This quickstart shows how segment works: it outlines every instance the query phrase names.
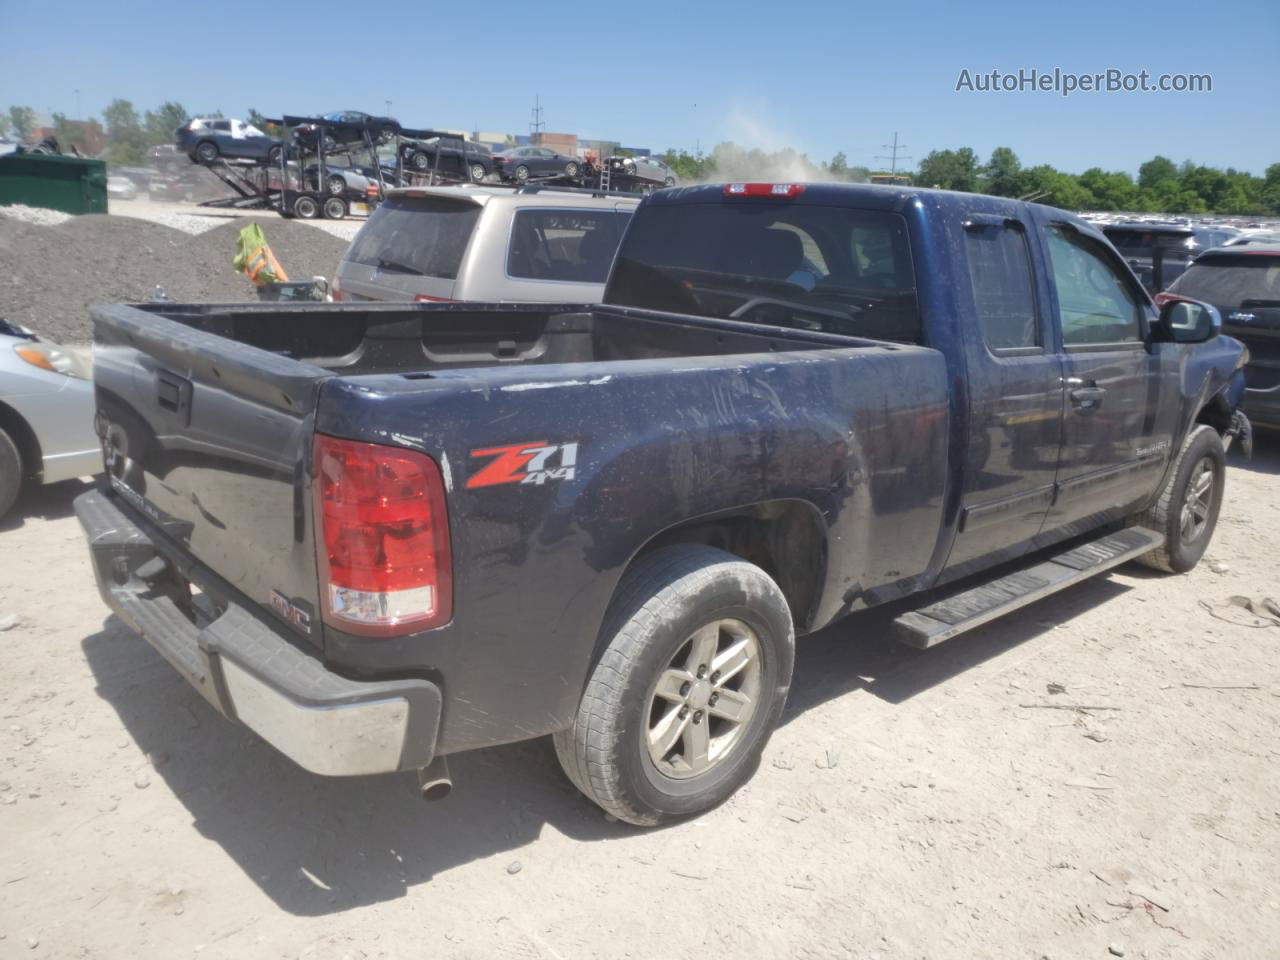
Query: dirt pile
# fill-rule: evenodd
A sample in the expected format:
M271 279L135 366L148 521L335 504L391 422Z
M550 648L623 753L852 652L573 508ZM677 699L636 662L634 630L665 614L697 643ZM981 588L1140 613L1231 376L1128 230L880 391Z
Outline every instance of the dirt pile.
M68 343L87 342L91 336L88 305L98 302L129 302L150 299L157 285L163 287L171 300L191 302L243 301L257 298L249 281L232 267L238 233L247 223L259 222L279 261L291 278L332 275L348 243L311 225L277 219L239 218L195 236L170 227L128 217L85 215L48 227L5 217L0 222L0 317L23 324L50 339Z

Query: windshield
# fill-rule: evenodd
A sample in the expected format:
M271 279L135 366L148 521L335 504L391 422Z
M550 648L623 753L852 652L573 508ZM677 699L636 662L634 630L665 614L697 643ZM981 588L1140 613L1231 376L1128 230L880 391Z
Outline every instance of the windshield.
M1168 288L1170 292L1234 309L1247 300L1280 302L1280 256L1242 254L1234 256L1214 256L1192 265Z
M921 330L906 222L896 214L848 208L729 199L721 204L652 205L634 220L623 241L605 296L606 303L906 342L920 342Z
M479 205L433 197L393 196L378 206L349 248L344 260L389 271L447 279L455 279L469 240L482 209Z

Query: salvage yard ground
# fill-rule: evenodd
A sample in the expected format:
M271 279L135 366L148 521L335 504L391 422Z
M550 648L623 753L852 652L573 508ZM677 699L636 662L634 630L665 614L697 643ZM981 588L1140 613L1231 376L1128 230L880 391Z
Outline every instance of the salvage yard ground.
M334 781L306 774L248 732L227 723L100 603L71 503L81 482L37 490L0 529L0 635L7 677L0 691L0 956L211 958L593 957L1276 958L1280 934L1280 625L1227 600L1280 596L1280 439L1264 436L1253 464L1232 460L1222 520L1206 560L1188 576L1167 577L1130 565L925 653L892 646L883 613L852 619L802 643L788 713L750 784L722 808L686 824L647 832L609 821L565 781L545 740L455 757L453 795L436 805L421 802L408 775Z

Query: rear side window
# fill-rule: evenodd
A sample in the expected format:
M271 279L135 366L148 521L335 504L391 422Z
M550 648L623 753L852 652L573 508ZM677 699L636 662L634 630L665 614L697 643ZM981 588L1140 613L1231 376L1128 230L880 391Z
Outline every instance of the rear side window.
M630 214L604 210L568 210L537 208L518 209L514 214L507 255L507 273L511 278L584 283L604 283Z
M1169 287L1169 292L1205 301L1234 310L1247 300L1268 302L1272 305L1280 305L1280 256L1242 254L1233 256L1214 256L1193 264Z
M921 342L921 327L906 222L897 214L841 207L727 198L722 204L648 204L626 234L605 294L606 303L903 342Z
M965 243L975 306L985 341L992 350L1035 347L1040 344L1029 255L1024 231L1008 226L973 224L966 226Z
M461 261L481 211L481 206L434 197L392 196L377 208L355 238L344 259L390 272L455 280Z

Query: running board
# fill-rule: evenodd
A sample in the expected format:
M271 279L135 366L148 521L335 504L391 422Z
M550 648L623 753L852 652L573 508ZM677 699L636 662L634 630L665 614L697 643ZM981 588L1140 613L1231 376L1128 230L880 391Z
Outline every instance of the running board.
M1111 569L1161 546L1165 540L1161 535L1143 527L1130 527L1073 548L1034 565L901 615L894 622L894 638L901 642L920 649L928 648L1088 578Z

